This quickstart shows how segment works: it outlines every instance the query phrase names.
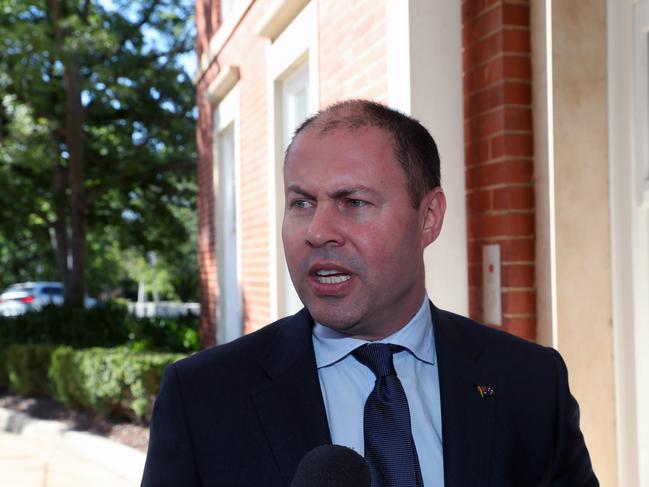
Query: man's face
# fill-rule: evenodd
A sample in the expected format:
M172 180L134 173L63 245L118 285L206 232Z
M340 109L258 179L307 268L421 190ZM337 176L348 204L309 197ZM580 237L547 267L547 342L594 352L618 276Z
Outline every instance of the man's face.
M426 194L419 209L412 208L405 172L394 158L392 136L379 128L363 128L351 131L338 129L324 135L315 128L308 128L297 137L287 157L284 172L286 202L282 233L285 252L291 278L300 298L316 321L351 336L368 339L379 339L396 331L416 313L425 295L423 249L439 235L445 207L444 195L439 187Z

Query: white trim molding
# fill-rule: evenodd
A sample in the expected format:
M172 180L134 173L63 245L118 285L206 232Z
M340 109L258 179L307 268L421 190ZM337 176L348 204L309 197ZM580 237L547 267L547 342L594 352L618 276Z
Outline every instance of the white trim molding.
M236 66L228 66L222 70L210 84L207 89L205 95L206 99L214 105L218 104L233 88L238 82L240 78L240 69Z
M195 79L199 79L208 68L214 59L222 49L255 0L240 0L235 5L232 12L230 12L226 21L221 24L213 37L209 40L209 48L201 57L199 66L196 74Z
M649 487L649 402L649 388L645 385L649 372L649 299L649 210L644 199L649 159L647 128L649 118L647 102L648 78L649 0L607 0L608 33L608 68L609 154L613 315L618 481L620 487Z
M268 143L268 202L270 282L270 311L271 321L278 319L283 312L281 304L284 300L282 294L286 283L283 269L285 265L281 237L281 228L284 202L282 161L283 161L281 105L281 82L306 62L308 73L308 113L315 112L319 107L318 32L316 2L309 2L267 48L267 111L269 132Z
M255 30L261 37L266 37L273 41L279 36L295 18L304 7L308 4L310 0L276 0L269 8L267 12L255 28Z

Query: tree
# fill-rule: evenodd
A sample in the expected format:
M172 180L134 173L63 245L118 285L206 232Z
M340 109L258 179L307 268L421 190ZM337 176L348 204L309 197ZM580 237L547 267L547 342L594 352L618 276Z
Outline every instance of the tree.
M174 208L191 208L195 203L194 86L181 64L182 56L193 49L192 1L148 0L138 3L122 0L50 0L46 1L0 0L0 97L2 104L0 110L0 207L3 213L0 234L5 241L19 242L12 231L19 227L39 249L50 246L68 303L82 305L85 291L89 235L99 251L111 244L104 237L105 233L119 240L121 247L172 253L179 239L186 239L188 230Z

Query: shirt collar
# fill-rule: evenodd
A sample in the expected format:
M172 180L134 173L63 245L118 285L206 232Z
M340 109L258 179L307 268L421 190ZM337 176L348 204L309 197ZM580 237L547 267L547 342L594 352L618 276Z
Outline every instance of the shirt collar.
M389 343L402 346L419 360L434 365L436 361L436 355L432 320L428 297L425 296L421 307L409 322L393 334L377 341L377 343ZM313 329L313 340L317 369L330 366L345 358L348 354L358 347L370 342L345 335L322 324L316 322Z

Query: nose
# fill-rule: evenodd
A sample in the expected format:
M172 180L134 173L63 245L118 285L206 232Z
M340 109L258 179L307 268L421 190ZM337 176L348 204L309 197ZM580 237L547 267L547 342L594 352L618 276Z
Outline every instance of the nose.
M338 246L344 243L342 228L338 219L338 215L335 207L331 207L325 204L322 204L316 207L308 226L306 234L305 241L309 246L314 248L329 245L334 245Z

